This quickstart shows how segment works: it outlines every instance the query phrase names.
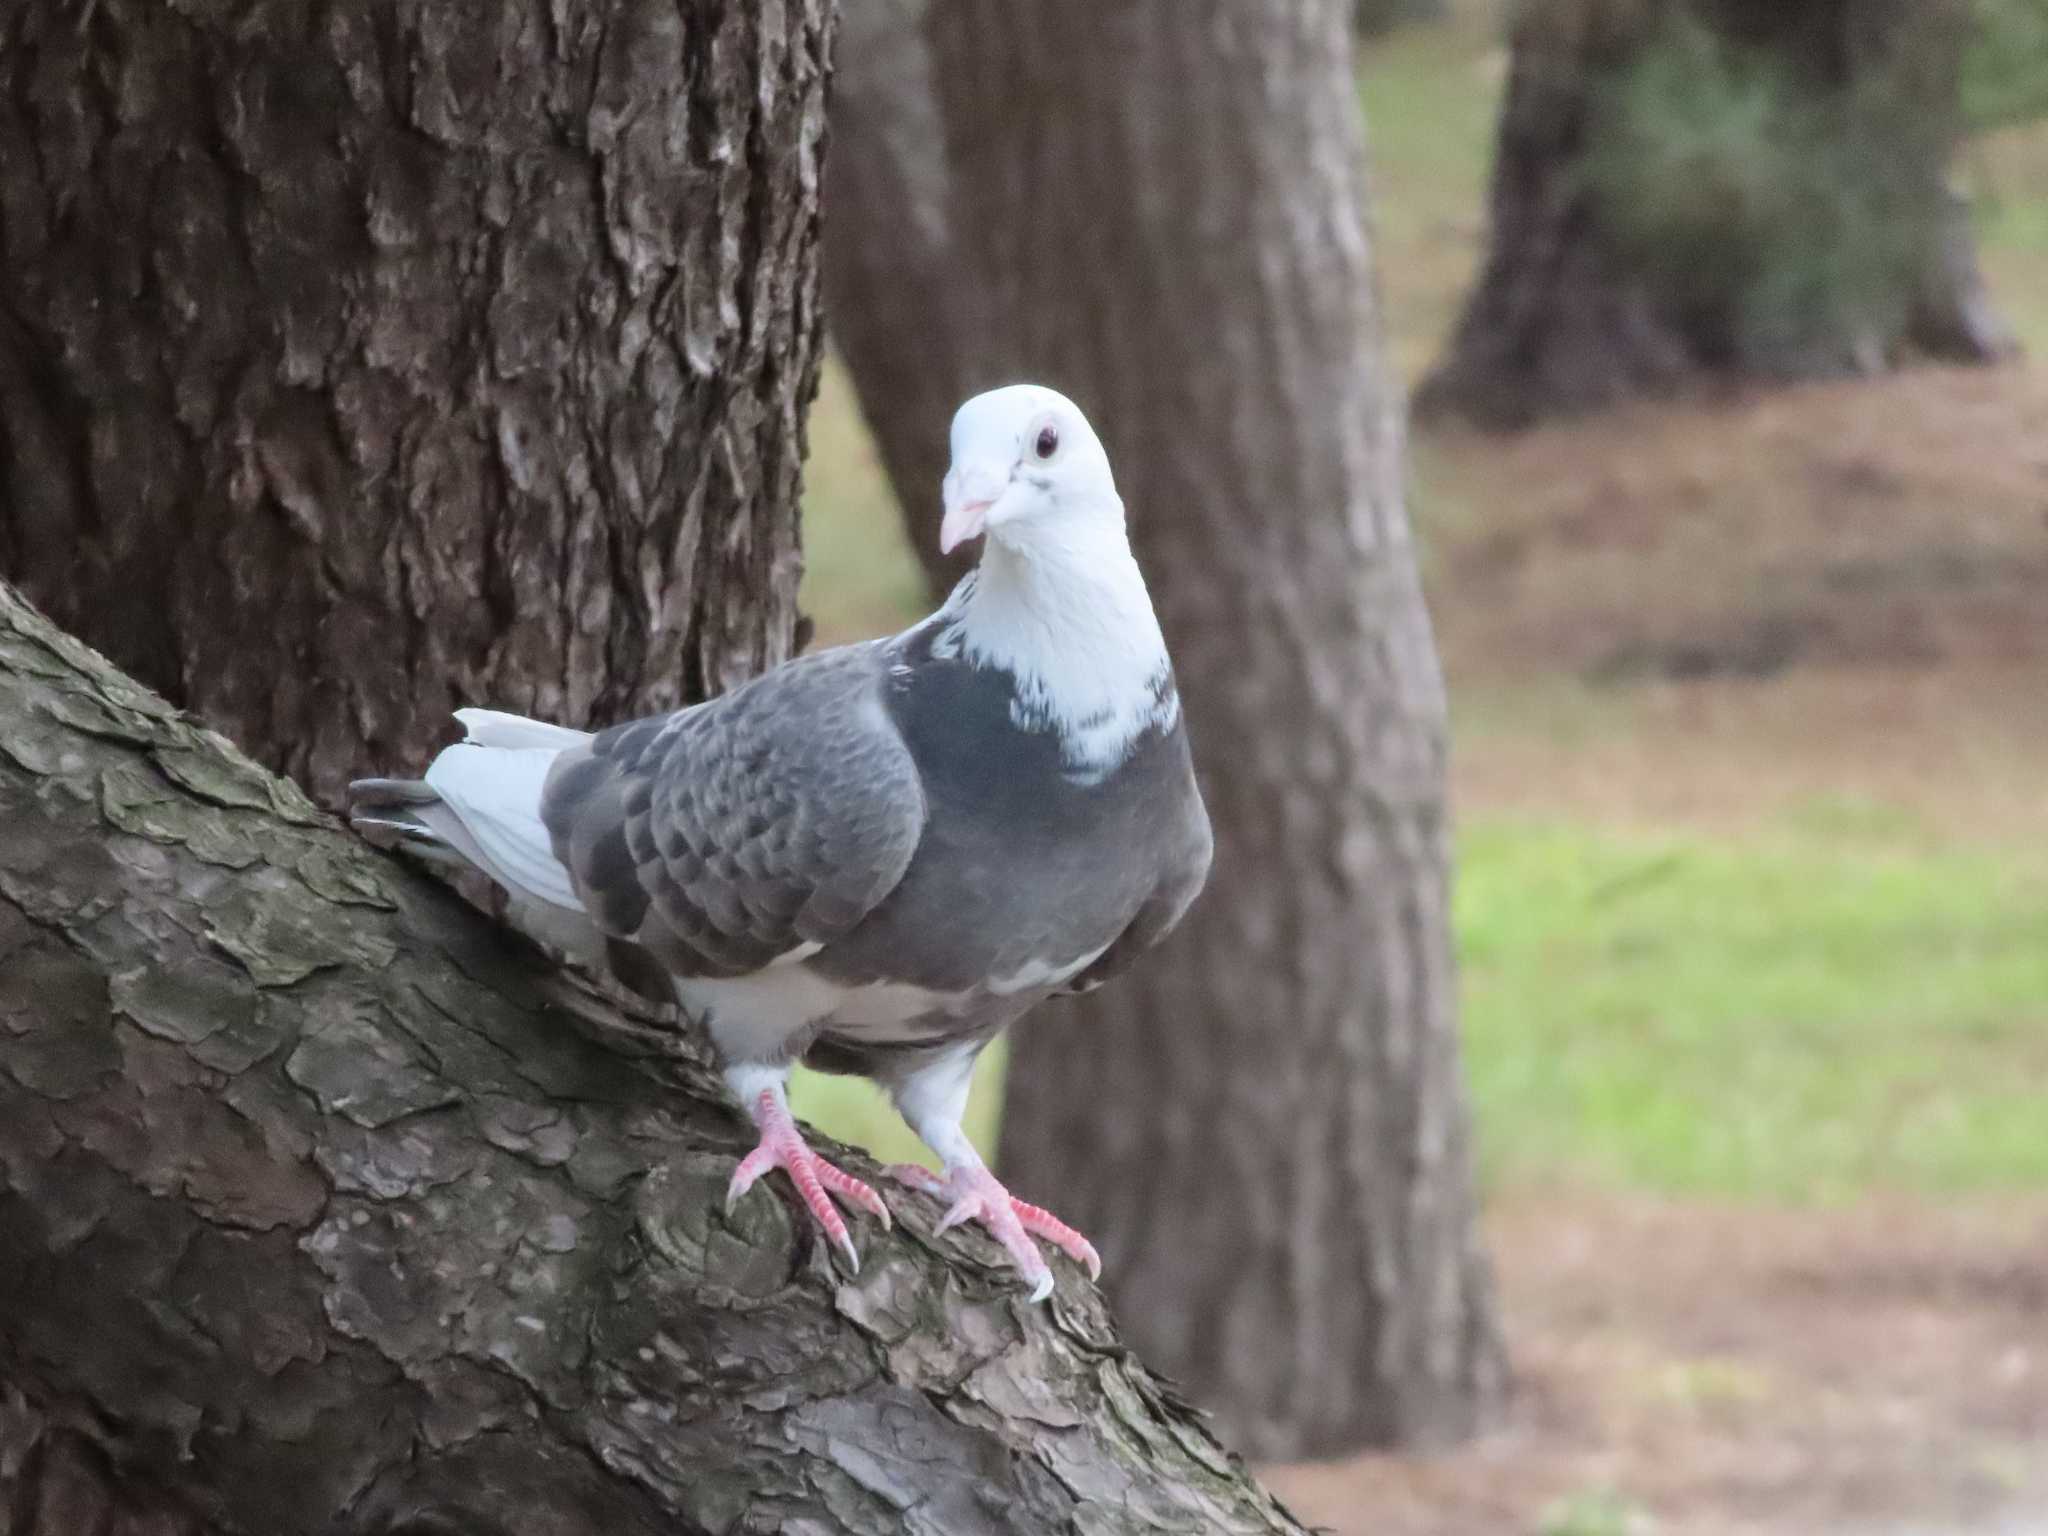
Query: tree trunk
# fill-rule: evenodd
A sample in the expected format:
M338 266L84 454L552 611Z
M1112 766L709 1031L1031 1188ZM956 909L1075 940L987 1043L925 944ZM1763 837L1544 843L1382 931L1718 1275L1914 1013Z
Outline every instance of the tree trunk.
M1418 414L1457 414L1502 428L1675 390L1702 376L1782 379L1870 371L1920 353L1981 363L2010 356L2017 345L1984 291L1966 211L1946 176L1960 133L1959 74L1968 0L1546 0L1518 8L1492 180L1490 252L1446 356L1417 394ZM1643 71L1706 38L1707 53L1673 67L1670 92L1644 85ZM1720 103L1698 85L1725 72L1736 85Z
M948 151L932 76L933 60L922 26L926 0L849 0L842 8L834 70L833 149L827 163L828 221L824 271L832 337L854 370L861 398L889 418L870 422L884 467L900 498L915 554L936 592L949 590L972 562L968 549L945 558L938 550L939 486L949 462L948 425L971 380L976 388L1002 383L979 293L959 275L965 256L951 239Z
M419 760L446 732L451 707L481 701L573 724L663 709L724 687L788 653L798 576L795 496L819 347L815 228L831 8L826 0L466 0L462 3L166 5L156 0L23 0L0 23L0 574L127 668L331 801L354 771Z
M1353 0L1354 27L1360 36L1366 38L1381 37L1404 25L1422 21L1442 21L1451 15L1450 0Z
M692 1041L591 991L437 886L339 831L300 796L64 636L0 586L0 1444L0 1527L12 1535L561 1536L639 1532L1136 1533L1166 1529L1301 1533L1118 1340L1098 1297L1064 1288L1048 1307L1021 1304L1001 1252L978 1235L932 1239L937 1204L900 1195L895 1233L866 1232L861 1275L842 1282L805 1221L769 1197L721 1214L726 1179L749 1139Z
M1213 885L1162 957L1101 995L1045 1010L1019 1027L1003 1139L1005 1176L1097 1237L1120 1316L1254 1455L1292 1457L1467 1434L1497 1400L1503 1371L1489 1278L1478 1247L1447 924L1444 701L1402 502L1399 402L1381 357L1346 4L1048 4L1020 11L992 0L949 0L925 20L944 129L946 264L925 326L882 343L914 352L967 306L976 328L933 349L972 362L948 380L955 397L1000 377L1035 377L1071 392L1104 434L1173 651L1218 843ZM839 201L849 167L835 168L827 256L836 316L867 303L887 270L835 241L888 241L888 225ZM887 393L899 369L843 330L855 379L882 438L916 429ZM852 120L870 98L844 99L836 153L890 154L890 135ZM889 43L848 22L846 71L865 68L859 49ZM914 526L924 523L928 485L897 482Z

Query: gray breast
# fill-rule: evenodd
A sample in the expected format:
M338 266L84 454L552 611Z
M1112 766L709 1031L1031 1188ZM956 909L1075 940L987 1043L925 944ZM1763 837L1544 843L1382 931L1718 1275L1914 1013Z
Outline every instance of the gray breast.
M1056 731L1018 727L1014 683L1006 673L929 653L930 633L912 632L890 676L885 701L916 766L927 806L923 835L901 881L864 921L817 956L814 967L841 981L902 980L944 995L974 994L987 1006L963 1010L962 1029L1036 1000L1112 949L1149 908L1162 934L1199 888L1208 863L1209 835L1181 723L1141 735L1124 761L1106 776L1076 776L1067 769Z

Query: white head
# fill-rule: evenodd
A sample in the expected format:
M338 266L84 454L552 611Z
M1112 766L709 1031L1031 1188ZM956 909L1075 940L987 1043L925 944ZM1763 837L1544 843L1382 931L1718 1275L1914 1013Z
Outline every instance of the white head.
M990 541L977 570L962 581L935 619L943 628L935 653L943 647L981 666L1000 667L1016 679L1012 719L1021 727L1057 729L1069 771L1087 778L1113 771L1147 728L1170 728L1179 711L1163 637L1127 538L1124 513L1103 447L1079 409L1057 392L1037 385L1013 385L975 396L958 409L951 427L952 462L943 485L942 553L984 532Z
M1044 386L1021 384L994 389L969 399L954 415L950 433L951 465L943 483L942 554L980 534L1014 548L1029 549L1035 533L1075 530L1076 519L1122 529L1124 514L1105 451L1082 412L1064 396Z

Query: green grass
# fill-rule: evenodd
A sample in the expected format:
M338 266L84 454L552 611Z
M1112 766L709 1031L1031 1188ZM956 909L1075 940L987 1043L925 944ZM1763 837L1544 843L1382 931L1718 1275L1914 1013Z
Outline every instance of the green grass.
M799 596L799 608L818 623L817 645L829 645L893 630L922 611L926 596L923 574L905 541L894 495L876 454L849 380L837 358L828 356L820 396L808 418L809 449L801 514L806 564Z
M1579 1491L1547 1508L1540 1517L1537 1529L1538 1536L1646 1536L1655 1529L1655 1523L1647 1513L1616 1491L1605 1487Z
M1784 824L1741 836L1617 832L1563 822L1480 820L1463 835L1456 906L1470 1081L1488 1183L1566 1181L1733 1197L1831 1198L1873 1187L1933 1192L2048 1186L2048 877L1987 852L1934 845L1885 809L1819 804Z

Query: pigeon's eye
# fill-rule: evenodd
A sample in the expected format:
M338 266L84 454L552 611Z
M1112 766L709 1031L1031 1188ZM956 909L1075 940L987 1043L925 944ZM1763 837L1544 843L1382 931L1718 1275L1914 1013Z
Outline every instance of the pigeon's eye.
M1036 454L1041 460L1050 459L1057 450L1059 443L1058 433L1054 427L1048 424L1041 428L1036 438L1035 447Z

